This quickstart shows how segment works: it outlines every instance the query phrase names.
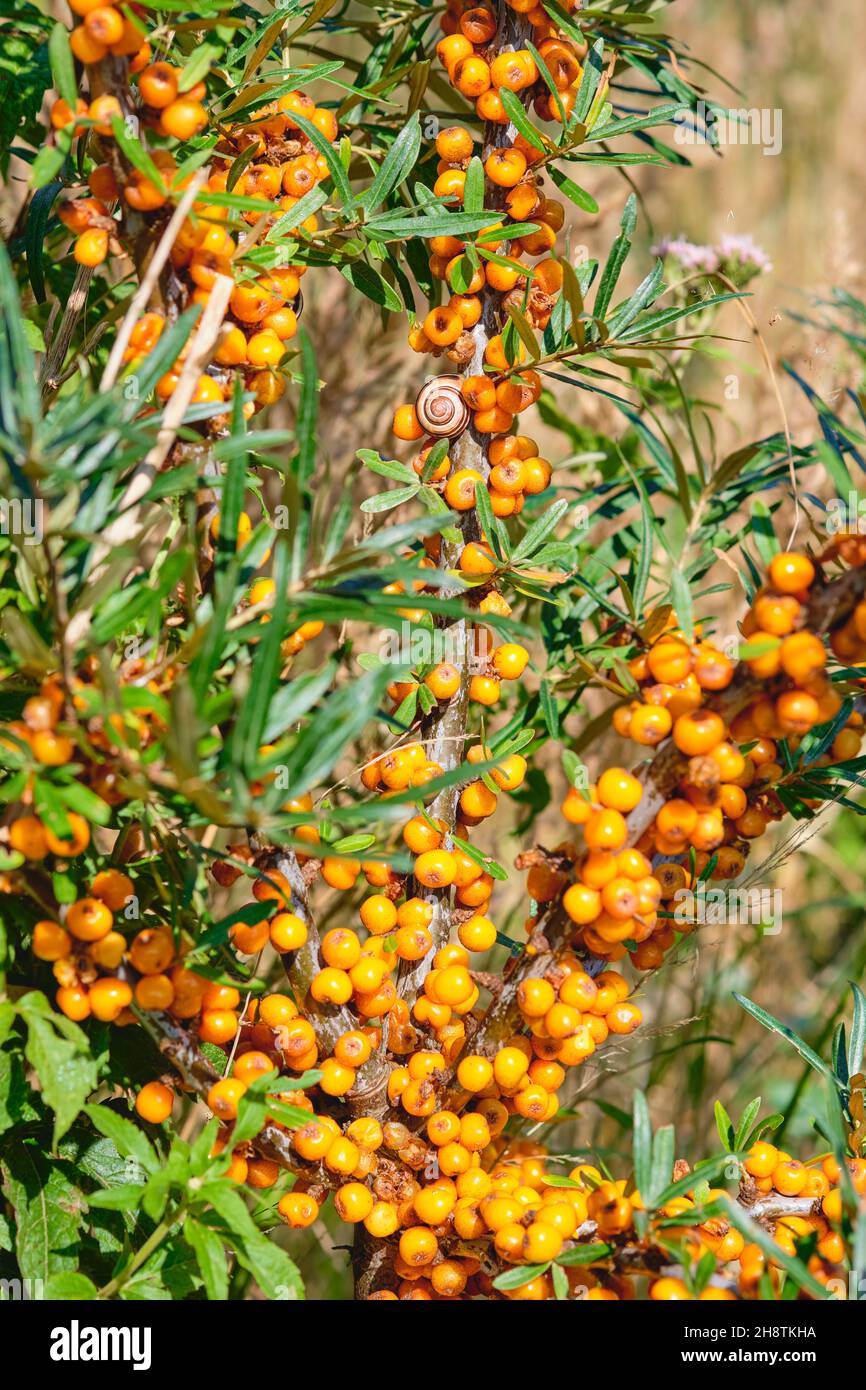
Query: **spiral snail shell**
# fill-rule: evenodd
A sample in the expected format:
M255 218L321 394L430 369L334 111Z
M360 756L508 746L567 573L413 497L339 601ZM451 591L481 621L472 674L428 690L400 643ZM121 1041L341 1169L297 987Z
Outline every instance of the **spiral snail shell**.
M463 432L469 424L471 412L461 393L461 380L459 376L446 374L431 378L421 387L415 402L415 409L420 426L429 434L436 437L453 437Z

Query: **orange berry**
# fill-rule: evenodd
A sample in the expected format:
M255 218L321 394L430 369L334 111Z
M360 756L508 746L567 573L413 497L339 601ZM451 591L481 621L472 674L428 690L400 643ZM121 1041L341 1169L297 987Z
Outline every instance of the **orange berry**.
M173 1104L174 1095L170 1088L161 1082L155 1081L146 1084L137 1095L135 1103L135 1108L140 1117L149 1123L161 1124L170 1116Z
M795 594L811 585L815 576L815 569L811 560L805 555L795 552L783 552L774 556L769 565L769 577L774 589L783 594Z

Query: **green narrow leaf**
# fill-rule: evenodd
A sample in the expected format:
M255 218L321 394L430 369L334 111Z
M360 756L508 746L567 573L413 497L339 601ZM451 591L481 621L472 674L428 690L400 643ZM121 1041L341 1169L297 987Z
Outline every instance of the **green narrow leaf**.
M647 1100L643 1091L636 1089L633 1098L633 1162L636 1186L643 1196L649 1190L651 1179L653 1133Z
M243 767L251 768L256 764L283 660L281 648L288 604L289 568L288 541L280 534L275 545L273 577L275 584L274 602L270 610L270 621L264 625L264 633L258 644L251 671L250 688L238 714L233 742Z
M52 206L62 186L62 182L54 181L36 190L31 198L25 229L25 242L28 276L35 297L39 303L45 303L45 291L43 261L43 246L46 229Z
M421 487L417 482L408 486L377 494L365 499L360 505L360 510L366 514L378 514L395 508L409 501L419 493Z
M348 208L354 204L354 198L346 172L331 144L310 120L298 112L294 112L292 118L325 159L336 189L344 206Z
M142 142L130 134L122 117L114 114L111 122L114 137L122 152L133 166L155 185L161 193L167 194L168 190L160 171L151 158ZM225 197L229 195L219 195Z
M866 997L856 982L850 981L854 1002L850 1039L848 1051L848 1068L850 1076L856 1075L862 1070L864 1050L866 1043Z
M762 1097L757 1095L745 1108L738 1124L734 1138L733 1148L738 1151L746 1147L746 1140L759 1113Z
M600 320L604 320L622 269L631 247L631 238L635 230L637 214L637 203L635 194L631 194L626 202L621 221L621 231L612 246L600 279L594 303L594 314Z
M547 172L559 190L580 209L592 215L598 214L599 206L595 198L554 165L548 165Z
M358 291L373 302L393 312L401 312L405 306L394 289L382 275L364 260L357 260L340 267L341 274Z
M541 680L539 691L539 697L543 715L548 732L552 738L558 739L560 735L559 717L557 703L552 693L549 682L546 677Z
M545 152L551 148L550 143L540 133L529 118L525 107L515 93L503 86L500 90L500 96L507 115L510 121L529 144L540 151Z
M588 51L584 64L573 113L573 122L583 124L588 115L600 83L603 67L604 40L600 37Z
M534 554L547 536L553 531L560 520L567 512L571 503L563 497L550 505L526 532L514 550L511 559L514 564Z
M78 88L75 76L74 63L69 41L69 31L64 23L58 21L52 29L48 43L49 54L52 76L55 88L59 94L67 103L73 113L77 110Z
M785 1039L814 1070L831 1081L839 1089L841 1084L830 1067L789 1027L744 996L733 991L733 999L764 1027Z
M652 1164L649 1188L647 1194L642 1194L650 1210L657 1206L659 1195L670 1182L673 1169L675 1153L675 1130L673 1125L667 1125L660 1128L654 1136L652 1154Z
M524 345L531 359L536 362L540 356L540 348L535 335L527 319L516 306L509 304L505 308L517 334Z
M464 187L463 208L466 213L480 213L484 207L485 178L483 165L479 156L473 156L469 163Z
M753 498L751 505L751 533L764 566L768 567L774 556L780 549L769 508L760 498Z
M359 200L362 206L370 211L385 202L391 192L414 169L420 148L421 138L420 122L416 112L399 133L389 149L372 183Z
M306 330L302 328L299 334L301 353L302 381L297 417L296 432L298 451L298 484L306 488L314 474L316 464L319 381L315 353L312 342Z
M493 1282L493 1286L499 1290L511 1290L522 1287L543 1274L550 1268L550 1262L537 1265L525 1265L512 1268L497 1276Z
M720 1100L716 1100L714 1110L716 1125L720 1140L724 1148L730 1152L736 1149L734 1125L726 1109Z
M687 578L679 567L674 567L671 576L671 598L678 622L683 631L686 640L691 644L694 636L694 619L691 589Z
M232 1232L240 1238L236 1243L236 1259L252 1273L267 1298L283 1301L294 1301L304 1298L303 1285L299 1271L287 1254L258 1230L239 1194L223 1183L214 1182L204 1185L199 1194L209 1201Z

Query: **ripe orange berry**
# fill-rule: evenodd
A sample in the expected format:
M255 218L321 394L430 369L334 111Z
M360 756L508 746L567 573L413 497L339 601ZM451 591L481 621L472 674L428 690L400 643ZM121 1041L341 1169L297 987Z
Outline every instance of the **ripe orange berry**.
M459 469L447 481L444 492L445 500L452 509L458 511L465 511L471 509L475 504L475 492L476 486L484 481L480 473L472 469Z
M461 551L459 559L459 567L462 573L475 577L494 573L497 568L497 563L491 551L483 543L469 542Z
M130 878L122 872L116 869L109 869L99 872L94 878L91 885L91 895L100 900L113 912L120 911L134 895L134 887Z
M137 1095L135 1103L135 1108L140 1117L149 1123L161 1124L169 1117L173 1105L174 1095L170 1088L161 1082L155 1081L146 1084Z
M359 1182L351 1182L340 1187L335 1195L334 1202L335 1209L342 1220L354 1224L365 1220L371 1214L374 1204L373 1195L369 1188Z
M626 815L637 806L642 796L642 786L638 779L622 768L609 768L602 773L597 784L598 800L606 807Z
M602 909L600 892L595 888L583 883L570 885L563 897L563 906L568 916L579 925L585 925L594 921L599 915Z
M461 682L460 672L454 665L448 662L441 662L430 671L425 678L425 684L437 700L448 700L459 690Z
M654 746L668 736L673 725L673 720L669 711L664 707L645 704L632 709L627 736L643 746Z
M770 1175L774 1188L784 1196L797 1196L802 1192L806 1185L808 1178L808 1171L802 1163L792 1159L783 1159L776 1166Z
M94 64L99 62L106 56L107 48L92 36L84 25L80 25L73 30L69 37L70 48L75 57L85 64Z
M520 1048L512 1046L505 1046L498 1051L493 1061L493 1075L498 1085L505 1090L515 1089L528 1069L528 1059L526 1055Z
M332 888L344 891L354 886L360 871L360 865L355 860L328 857L323 860L322 867L322 875L326 883Z
M125 981L109 977L100 977L89 987L88 998L92 1015L102 1022L113 1022L132 1001L133 995L131 986Z
M389 898L381 894L375 894L368 898L361 904L360 915L362 923L372 935L377 936L387 935L397 924L397 909Z
M803 684L825 667L827 657L823 643L816 635L807 631L801 631L784 638L779 653L782 667L786 675L799 684Z
M470 680L469 693L470 700L488 707L496 703L500 697L500 685L498 680L475 674Z
M725 723L718 714L708 709L700 709L680 716L674 723L673 732L674 742L681 752L690 757L708 753L725 738Z
M584 836L587 847L591 850L604 850L616 852L625 845L628 833L626 822L619 811L611 809L593 812L584 826Z
M90 826L83 816L73 812L66 812L71 834L67 837L62 838L54 833L49 826L44 827L49 850L55 855L65 858L70 858L82 852L90 842Z
M815 569L811 560L805 555L795 552L783 552L774 556L769 565L769 577L772 585L781 594L795 594L811 585L815 576Z
M36 923L34 927L31 946L35 956L42 961L53 962L63 958L71 953L72 945L72 940L70 936L59 924L49 920L44 920Z
M168 106L177 98L179 71L166 62L156 62L145 68L139 76L139 91L145 104L155 109L162 109Z
M308 930L305 922L295 914L290 912L278 912L271 921L268 934L273 948L281 953L300 949L306 943Z
M190 139L207 125L207 113L199 101L190 100L187 94L173 101L162 110L159 126L163 133L183 141Z
M82 898L69 907L65 922L66 929L79 940L89 942L98 941L110 931L112 926L112 914L104 903L94 898Z
M409 404L398 407L394 415L392 429L397 438L408 441L420 439L425 433L419 421L413 404Z
M328 966L319 971L313 978L310 987L310 993L317 1002L338 1005L346 1003L352 997L353 985L348 973L340 969Z
M435 144L436 149L441 158L453 163L471 158L474 146L473 138L467 129L461 126L451 126L439 131L436 137Z
M502 148L492 151L485 162L485 173L492 183L500 187L513 188L524 176L527 166L527 160L517 148Z
M207 1104L214 1114L224 1121L234 1120L237 1115L237 1106L247 1088L243 1082L234 1077L228 1077L216 1082L210 1089L207 1096Z
M538 79L538 68L529 50L499 53L490 66L490 79L494 87L518 91L533 85Z
M200 1038L204 1041L218 1045L231 1041L237 1033L238 1025L237 1015L230 1009L205 1009L202 1014L198 1028Z
M430 1264L438 1252L438 1241L434 1233L425 1226L414 1226L404 1230L400 1238L399 1245L399 1255L406 1265L417 1267Z
M472 994L475 988L470 974L465 966L454 964L438 971L436 975L434 988L436 997L440 1002L454 1007L466 1002Z
M430 850L419 855L414 864L413 873L418 882L428 888L441 888L449 886L454 880L456 875L456 865L453 855L444 850Z
M77 262L83 266L94 267L104 263L108 253L108 230L92 228L80 234L76 241L73 254Z
M759 1141L752 1145L744 1164L746 1171L756 1178L766 1178L771 1177L780 1160L779 1150L773 1145L765 1141Z
M162 1011L170 1008L174 1000L174 987L169 977L165 973L141 977L135 987L135 999L140 1008L147 1010L155 1010Z
M293 1191L284 1195L278 1203L278 1211L283 1220L292 1228L299 1229L308 1227L314 1223L318 1216L319 1210L319 1205L315 1198L307 1192Z
M523 674L529 659L529 653L524 647L516 643L507 643L496 648L493 653L492 662L498 676L502 679L517 679Z

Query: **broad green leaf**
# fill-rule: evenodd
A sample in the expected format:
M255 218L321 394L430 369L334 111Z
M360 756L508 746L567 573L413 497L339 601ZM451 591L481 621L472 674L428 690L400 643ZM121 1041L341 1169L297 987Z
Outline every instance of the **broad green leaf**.
M23 995L18 1004L19 1012L27 1024L28 1034L25 1052L39 1079L42 1097L55 1114L53 1144L57 1144L70 1127L98 1082L97 1066L87 1035L76 1025L54 1013L43 995L33 992Z
M194 1252L209 1301L224 1302L228 1296L228 1274L225 1248L220 1237L212 1228L188 1215L183 1226L183 1236Z
M146 1173L154 1173L159 1165L156 1153L146 1134L132 1121L112 1110L108 1105L88 1104L82 1108L98 1131L112 1141L120 1155L135 1159Z

